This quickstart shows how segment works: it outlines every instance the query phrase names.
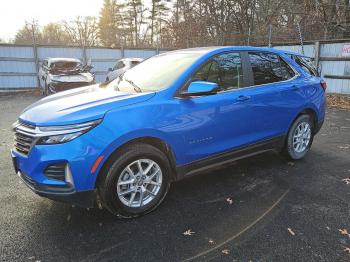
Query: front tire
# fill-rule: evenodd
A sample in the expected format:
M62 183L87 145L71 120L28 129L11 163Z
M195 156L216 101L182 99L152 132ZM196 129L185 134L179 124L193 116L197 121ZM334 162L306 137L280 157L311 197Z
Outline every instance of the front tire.
M148 213L154 210L164 199L170 187L170 180L171 170L169 162L165 154L158 149L148 144L135 144L126 147L119 152L109 160L106 166L102 172L102 178L98 184L98 189L102 202L103 206L113 214L119 217L128 218L137 217Z
M301 159L306 155L310 149L313 141L314 131L314 127L312 119L310 116L305 114L300 116L295 120L288 133L286 144L284 150L285 155L291 159L295 160Z

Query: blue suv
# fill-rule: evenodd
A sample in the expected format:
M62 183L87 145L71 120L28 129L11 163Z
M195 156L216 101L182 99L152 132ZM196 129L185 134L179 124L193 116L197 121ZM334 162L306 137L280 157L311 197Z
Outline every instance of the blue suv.
M294 160L303 158L310 149L314 136L322 125L325 115L325 94L326 84L319 78L305 71L283 51L265 48L243 47L207 47L173 51L155 56L134 67L112 82L70 90L46 97L25 109L14 126L15 140L12 156L16 172L28 187L38 194L51 199L73 203L87 208L99 203L115 215L121 217L136 217L154 210L164 199L172 182L230 162L242 158L269 151L280 152Z

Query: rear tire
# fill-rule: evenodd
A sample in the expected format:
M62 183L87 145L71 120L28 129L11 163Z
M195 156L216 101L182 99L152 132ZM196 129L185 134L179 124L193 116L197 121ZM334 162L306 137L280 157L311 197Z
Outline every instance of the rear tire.
M314 127L312 119L310 115L305 114L300 116L295 120L290 129L287 136L285 146L283 152L289 159L295 160L302 159L307 153L310 149L313 141L314 133Z
M98 183L98 190L103 206L114 215L124 218L132 218L147 214L159 206L165 197L170 187L170 181L171 169L168 159L165 154L158 149L148 144L135 144L126 147L111 158L101 172L102 177Z

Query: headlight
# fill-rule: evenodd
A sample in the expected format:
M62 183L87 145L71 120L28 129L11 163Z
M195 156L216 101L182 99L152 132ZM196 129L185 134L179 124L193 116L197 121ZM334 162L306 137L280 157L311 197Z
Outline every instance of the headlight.
M38 127L38 128L40 132L40 137L38 140L37 144L57 144L64 143L70 141L87 132L96 126L100 123L101 123L102 119L92 121L80 124L70 125L58 126Z

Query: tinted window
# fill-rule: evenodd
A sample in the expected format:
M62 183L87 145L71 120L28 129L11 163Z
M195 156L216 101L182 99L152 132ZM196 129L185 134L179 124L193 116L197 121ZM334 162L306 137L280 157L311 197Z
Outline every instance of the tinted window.
M303 69L303 70L312 75L317 76L318 74L317 70L313 63L311 59L305 57L299 56L293 56L293 58L297 64L301 66Z
M254 82L255 85L258 85L288 80L295 75L293 71L287 63L281 59L278 55L270 53L266 53L250 52L249 57L253 72Z
M125 65L123 61L119 61L115 66L114 70L120 69L124 67Z
M218 55L213 58L203 66L197 72L193 77L192 81L205 81L217 83L219 86L220 90L226 90L238 88L242 87L243 81L243 75L241 63L241 59L239 53L226 53L224 54Z

